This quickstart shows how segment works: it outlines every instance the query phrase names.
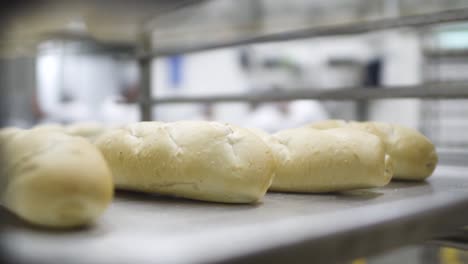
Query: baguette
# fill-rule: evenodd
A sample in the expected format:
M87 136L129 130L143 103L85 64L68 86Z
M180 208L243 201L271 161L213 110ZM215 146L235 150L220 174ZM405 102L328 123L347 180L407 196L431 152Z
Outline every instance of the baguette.
M72 136L77 136L85 138L92 142L98 137L109 129L105 126L96 122L78 122L67 125L53 124L46 124L38 125L32 128L33 130L40 131L60 132L65 133Z
M423 180L431 176L438 162L438 156L436 152L435 147L429 139L416 130L399 125L380 122L346 122L342 120L329 120L306 126L317 129L328 129L336 127L348 127L368 132L378 136L385 144L387 153L391 156L394 163L394 179L405 180Z
M369 133L347 128L337 128L324 131L308 128L297 128L279 132L266 139L275 154L277 165L275 176L270 190L274 191L315 193L345 191L355 189L385 186L390 180L393 173L392 160L385 152L384 145L379 138Z
M78 137L74 137L58 132L45 129L21 130L13 130L9 129L0 131L1 154L2 158L0 197L1 204L24 220L32 224L55 228L67 228L85 225L94 221L105 209L111 202L113 194L112 176L108 167L98 149L86 140Z
M68 125L64 127L64 132L70 135L74 136L78 136L86 138L92 142L97 139L100 135L107 131L108 129L107 127L101 124L93 122L78 122L80 123L76 123Z
M271 183L274 172L274 161L270 148L257 136L246 129L230 125L213 122L193 121L181 121L172 123L148 122L140 122L107 132L98 138L95 143L104 155L112 171L116 188L120 189L140 191L207 201L231 203L253 203L259 201L264 195Z

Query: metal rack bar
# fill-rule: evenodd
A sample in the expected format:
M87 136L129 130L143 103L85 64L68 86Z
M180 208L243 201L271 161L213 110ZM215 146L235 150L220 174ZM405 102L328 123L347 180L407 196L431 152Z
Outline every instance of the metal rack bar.
M354 100L361 101L371 99L412 98L455 99L468 98L468 84L460 85L449 85L439 84L438 86L430 85L420 85L393 87L383 87L393 89L374 89L379 87L371 87L355 88L351 87L333 90L318 90L302 89L270 93L245 94L198 96L183 96L148 99L152 96L148 89L144 89L141 102L142 120L151 120L151 105L177 103L204 103L227 102L260 102L283 101L303 99L332 100ZM256 36L252 36L241 39L237 39L220 42L203 44L185 44L178 46L157 48L150 51L146 50L138 56L140 61L148 61L152 58L233 46L269 42L275 42L324 36L356 34L401 27L415 27L459 21L468 20L468 8L444 11L427 14L412 15L395 18L388 18L371 21L364 21L347 24L314 27L293 31ZM142 68L142 73L146 71ZM143 85L149 86L149 83Z
M183 45L172 47L165 47L157 48L151 53L145 56L155 57L194 52L200 51L241 45L270 42L276 42L314 37L338 35L344 35L355 34L402 27L418 27L428 25L468 20L468 8L452 10L424 14L405 16L394 18L388 18L369 21L364 21L347 24L343 24L314 27L292 31L256 36L252 36L241 39L236 39L213 43L201 44L192 44L188 43Z
M425 50L423 51L423 55L427 57L425 58L432 59L451 58L466 59L467 56L468 58L468 50L466 49L460 49L458 50Z
M222 95L184 96L178 96L158 98L151 99L152 104L189 103L205 103L228 102L268 102L309 99L326 100L334 100L338 101L349 100L384 99L401 98L444 99L464 99L468 98L468 83L457 84L449 83L440 83L438 84L426 84L406 86L368 87L359 88L353 87L334 89L301 89L286 91L281 91L244 94Z
M149 99L150 99L152 95L151 86L151 64L152 58L141 57L138 61L139 64L141 83L140 82L141 87L140 92L141 90L140 99L140 115L141 113L140 120L143 121L151 121L153 117L152 116L152 105ZM141 48L143 52L148 51L151 43L148 34L142 33L141 40L141 44L142 42Z

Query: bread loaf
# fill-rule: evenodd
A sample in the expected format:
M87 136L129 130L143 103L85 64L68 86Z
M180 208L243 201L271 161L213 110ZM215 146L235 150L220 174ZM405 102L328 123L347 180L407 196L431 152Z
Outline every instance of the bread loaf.
M1 175L0 200L2 205L23 219L30 223L43 226L61 228L81 226L94 221L110 203L113 195L112 177L109 169L98 149L84 139L45 129L33 130L2 130L0 134L1 154L2 160Z
M78 122L80 123L75 123L65 126L64 131L66 133L70 135L76 136L80 136L86 138L92 142L99 136L105 132L109 129L105 126L99 123L93 122Z
M369 132L379 137L385 143L387 153L391 156L394 163L394 179L407 180L423 180L432 175L438 162L438 157L434 146L429 139L419 132L414 129L409 128L399 125L380 122L351 122L347 123L342 120L329 120L322 122L316 123L308 126L319 129L326 129L334 127L341 127L345 126L356 129Z
M298 192L310 192L314 193L342 191L363 188L384 186L390 181L393 171L391 158L385 154L384 144L379 138L369 133L347 128L339 128L327 130L319 130L308 128L298 128L277 132L268 141L276 156L277 166L274 180L269 190L275 191Z
M7 138L8 139L14 136L17 132L21 131L23 130L15 127L5 127L0 129L0 138L4 140L0 142L1 143L3 144L7 142Z
M86 138L92 142L100 135L109 129L105 126L96 122L78 122L63 126L59 124L44 124L33 127L33 130L42 131L56 132L60 132L68 134L72 136L78 136Z
M40 131L58 132L64 132L64 126L60 124L54 123L48 123L44 124L40 124L33 127L31 128L37 131L42 130Z
M123 128L110 131L99 137L95 143L104 155L112 171L116 187L122 189L141 191L208 201L231 203L252 203L261 199L271 183L274 171L274 161L269 147L257 136L246 129L230 125L213 122L191 121L182 121L173 123L143 122L129 125Z

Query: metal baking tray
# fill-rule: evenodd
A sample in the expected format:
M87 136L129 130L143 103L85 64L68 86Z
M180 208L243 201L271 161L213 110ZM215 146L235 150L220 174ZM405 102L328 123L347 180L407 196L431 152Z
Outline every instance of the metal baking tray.
M468 169L440 166L433 177L424 182L394 182L383 188L350 191L337 194L302 194L268 193L260 204L252 205L232 205L201 202L129 192L118 192L112 205L93 227L70 231L52 231L33 228L22 223L3 209L0 216L7 220L1 229L2 247L6 253L9 261L16 263L213 263L261 263L282 262L332 263L344 261L359 257L372 255L406 245L422 242L449 233L468 222Z

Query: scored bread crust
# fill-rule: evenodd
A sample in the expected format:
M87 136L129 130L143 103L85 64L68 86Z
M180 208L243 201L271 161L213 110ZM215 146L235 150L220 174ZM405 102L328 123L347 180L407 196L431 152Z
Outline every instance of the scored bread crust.
M0 135L2 158L0 200L3 206L30 223L43 226L59 228L75 227L93 222L109 205L113 196L113 183L109 168L99 150L86 140L78 137L74 137L61 133L45 129L43 130L17 130L13 132L9 130L1 130Z
M173 123L143 122L128 125L120 129L109 131L98 138L95 143L104 155L112 171L116 187L122 189L141 191L208 201L232 203L252 203L261 199L270 185L274 174L274 161L270 148L257 136L246 129L231 125L214 122L194 121L182 121Z
M394 179L405 180L423 180L431 176L435 169L438 162L438 156L434 144L426 137L421 133L414 129L408 128L400 125L381 122L347 122L343 120L328 120L312 124L305 126L317 129L328 129L336 127L348 127L368 132L378 136L385 144L387 153L391 156L394 163Z

